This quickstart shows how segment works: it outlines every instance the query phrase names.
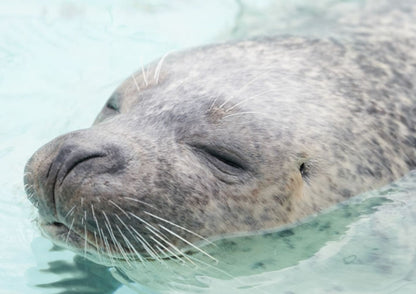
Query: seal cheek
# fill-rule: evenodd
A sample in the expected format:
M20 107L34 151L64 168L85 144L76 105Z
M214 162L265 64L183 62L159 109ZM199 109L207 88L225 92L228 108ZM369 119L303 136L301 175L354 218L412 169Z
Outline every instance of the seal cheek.
M296 213L296 207L298 203L303 201L304 197L304 182L299 172L295 172L290 174L286 180L284 185L280 186L279 193L274 195L272 199L277 205L277 214L279 223L286 223L297 220Z
M290 197L290 198L297 199L295 200L302 198L303 194L303 185L304 187L303 175L302 175L298 173L295 173L291 175L286 186L287 191L289 191Z

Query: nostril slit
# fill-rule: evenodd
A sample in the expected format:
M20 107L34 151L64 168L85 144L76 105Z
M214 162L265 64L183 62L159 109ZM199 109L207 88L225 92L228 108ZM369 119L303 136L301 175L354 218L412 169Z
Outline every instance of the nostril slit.
M50 173L52 168L53 162L49 165L49 166L46 176L46 178L49 178Z
M106 155L102 153L96 153L82 158L76 161L74 161L72 165L66 170L64 175L60 181L59 185L60 187L67 176L75 167L81 163L91 159L96 158L105 157Z
M61 227L64 226L62 223L58 222L53 222L52 224L57 227Z

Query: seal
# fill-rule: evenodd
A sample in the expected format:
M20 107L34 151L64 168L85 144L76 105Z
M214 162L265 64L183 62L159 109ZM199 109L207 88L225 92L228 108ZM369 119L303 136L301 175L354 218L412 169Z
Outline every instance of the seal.
M261 231L292 223L355 195L386 184L400 177L416 166L416 34L414 28L379 30L356 34L343 40L300 37L274 37L216 44L170 54L131 75L111 96L91 127L60 136L39 149L27 163L24 180L27 194L39 211L39 223L43 232L58 244L66 246L100 263L113 265L124 261L156 259L166 256L181 256L193 250L202 251L197 244L223 235Z

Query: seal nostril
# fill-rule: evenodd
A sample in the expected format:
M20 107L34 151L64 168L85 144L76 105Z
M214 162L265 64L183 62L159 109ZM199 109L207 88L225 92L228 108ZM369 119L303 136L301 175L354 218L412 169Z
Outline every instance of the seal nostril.
M59 186L61 186L65 179L68 175L75 167L81 163L94 158L98 158L105 157L106 155L102 153L96 153L88 156L83 157L75 159L67 164L68 167L62 171L63 176L59 182Z
M311 173L311 166L309 162L302 162L299 167L299 171L303 179L307 182L309 182Z
M60 227L65 226L61 223L57 222L54 222L51 224L57 227Z
M49 165L49 166L46 176L46 178L49 178L50 173L52 168L53 162Z
M300 172L302 176L305 176L306 170L305 172L306 167L305 169L305 163L302 163L299 168Z

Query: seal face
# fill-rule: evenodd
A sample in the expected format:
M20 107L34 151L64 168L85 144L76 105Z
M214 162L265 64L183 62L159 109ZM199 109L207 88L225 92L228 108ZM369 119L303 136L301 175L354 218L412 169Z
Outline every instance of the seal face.
M336 41L289 37L244 41L208 46L169 55L130 76L113 94L98 116L92 127L60 136L38 150L26 164L25 187L30 199L39 209L41 229L56 242L76 250L101 263L112 263L116 260L159 258L160 254L175 255L190 249L198 250L197 242L227 234L260 231L293 222L352 196L385 184L401 176L416 166L416 90L416 56L413 49L415 40L365 43L361 40L344 45Z

